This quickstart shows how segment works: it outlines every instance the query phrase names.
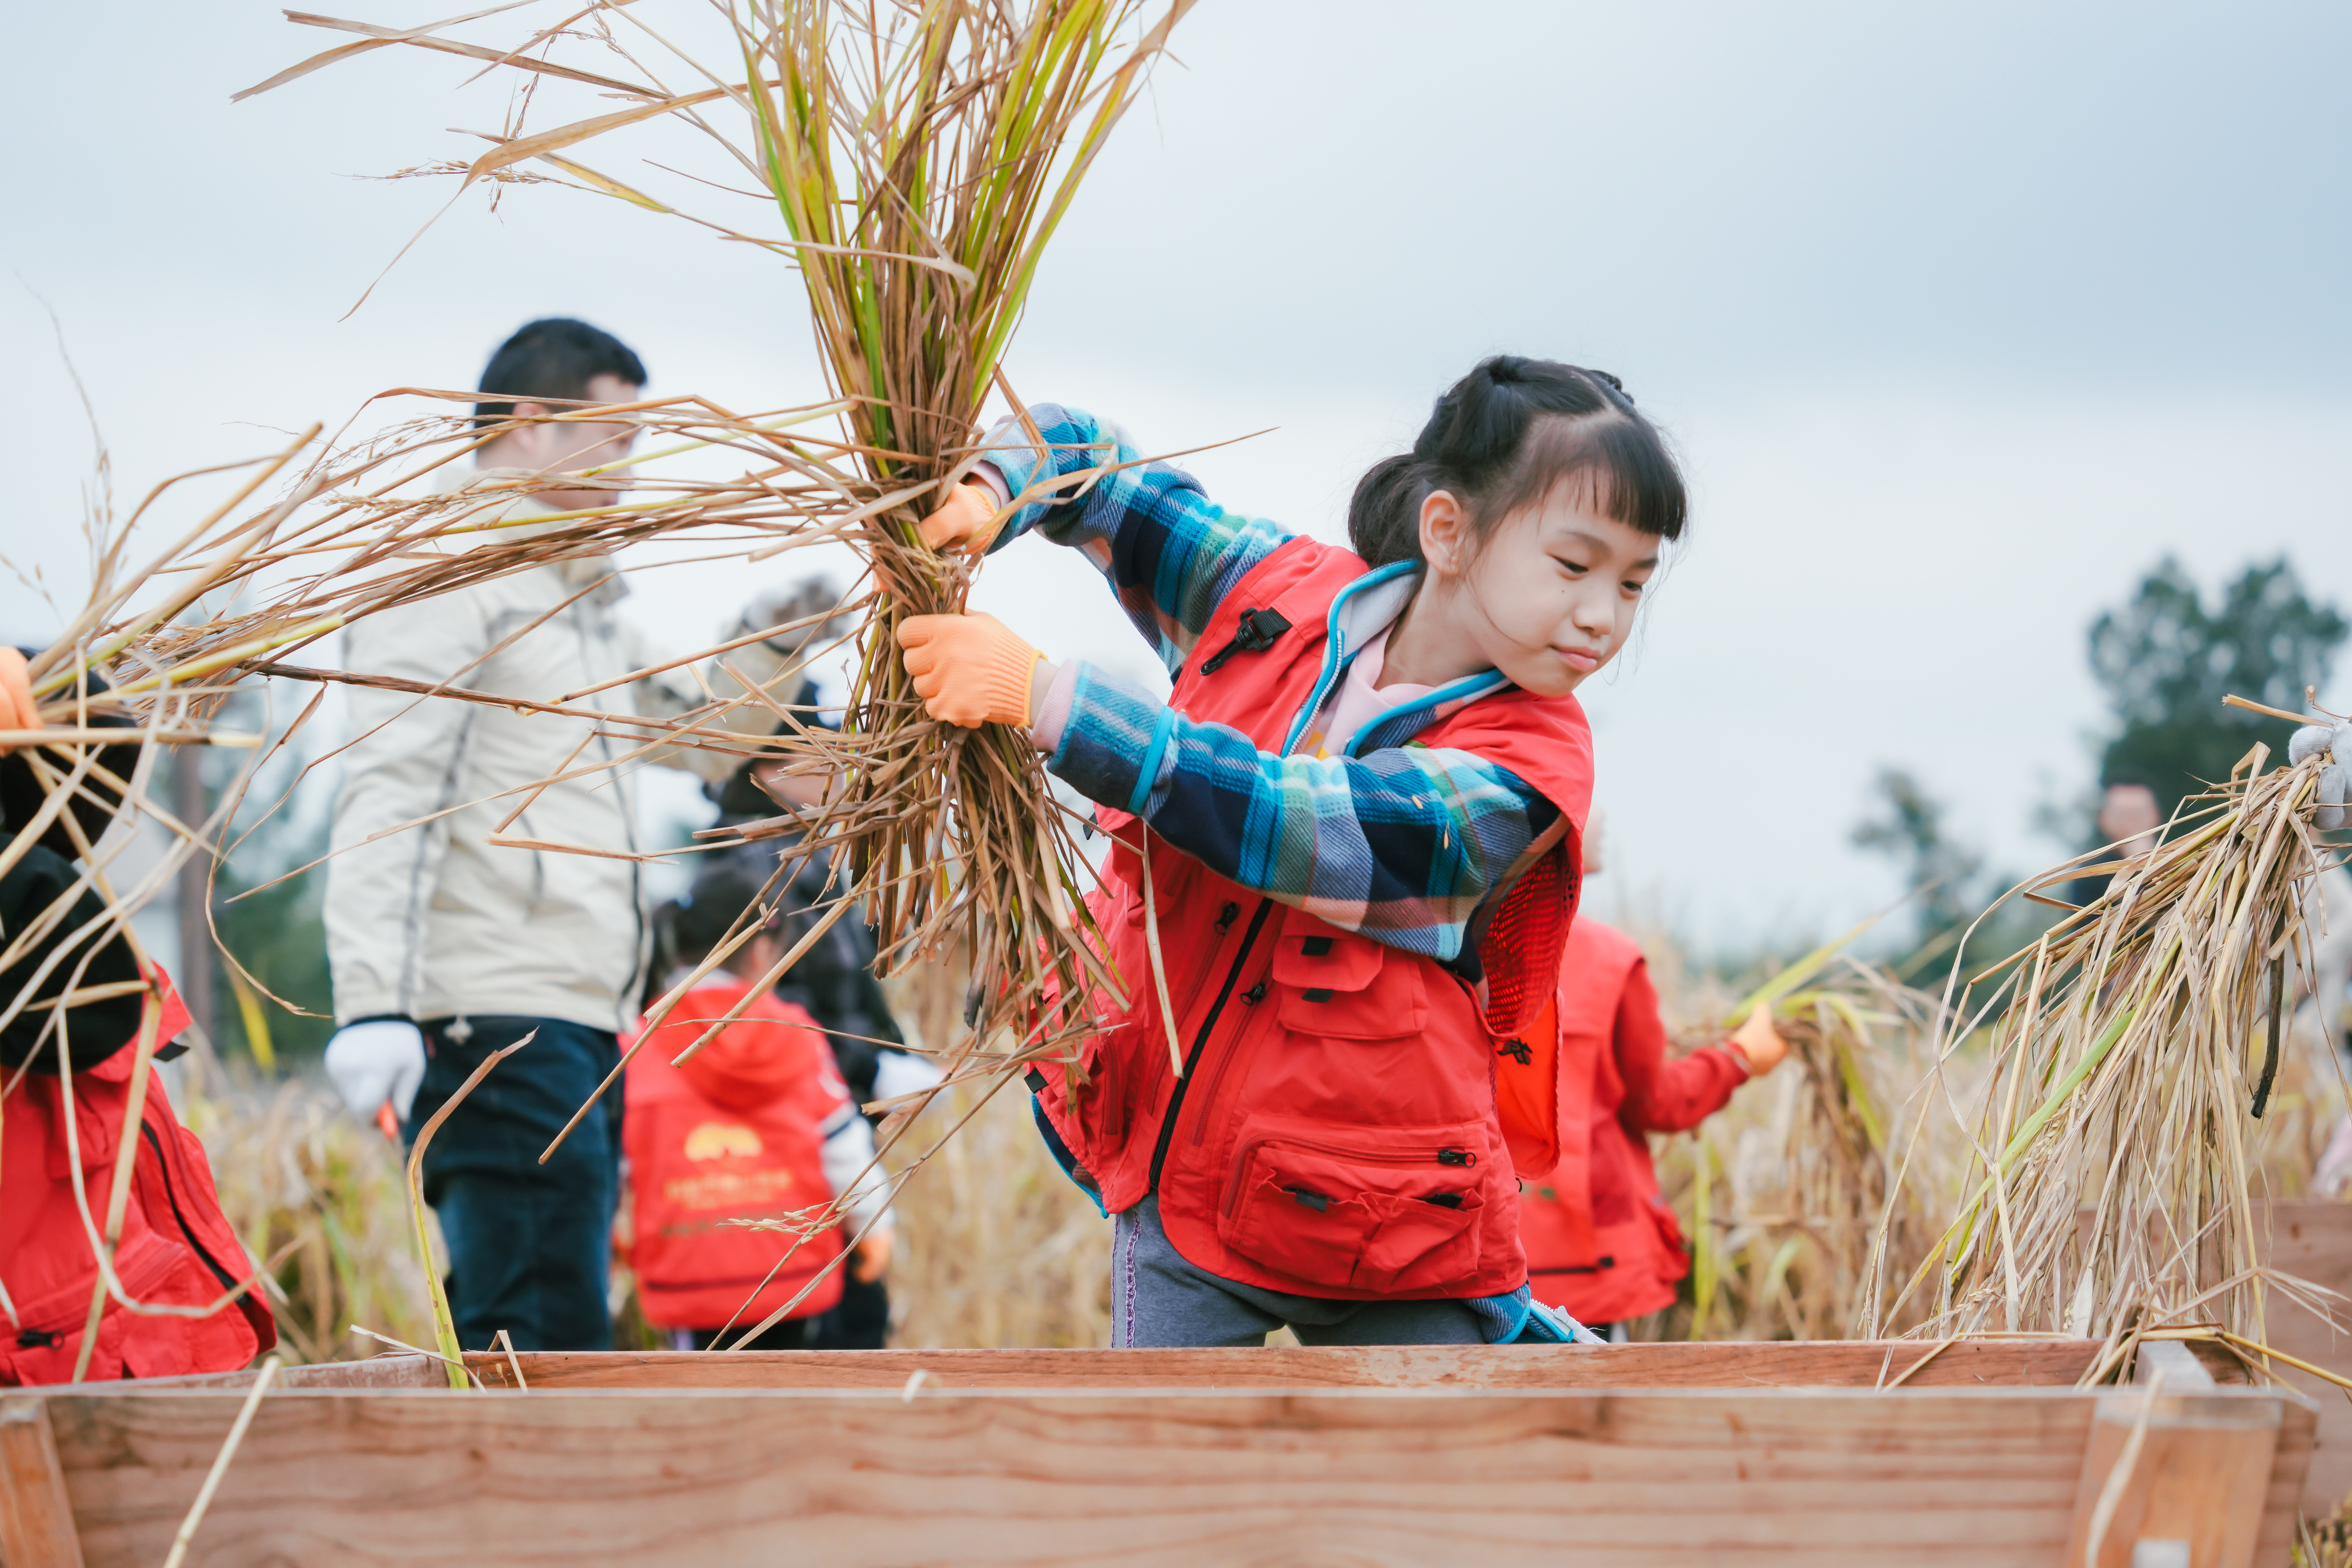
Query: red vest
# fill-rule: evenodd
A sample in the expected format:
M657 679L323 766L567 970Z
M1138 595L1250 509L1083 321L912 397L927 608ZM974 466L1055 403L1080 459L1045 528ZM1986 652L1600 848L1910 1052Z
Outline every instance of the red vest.
M1672 1304L1689 1261L1677 1219L1660 1194L1644 1129L1619 1120L1627 1088L1618 1068L1616 1024L1622 993L1644 956L1632 937L1591 919L1578 918L1570 935L1558 987L1560 1161L1549 1178L1528 1185L1522 1197L1521 1229L1536 1298L1590 1323L1609 1323L1643 1315Z
M135 1051L128 1045L71 1081L79 1170L68 1152L63 1089L56 1076L27 1071L0 1108L0 1275L16 1313L0 1342L0 1385L64 1383L72 1376L98 1272L74 1188L82 1188L93 1224L104 1226ZM222 1212L202 1144L174 1117L159 1076L150 1075L115 1269L123 1291L140 1304L204 1308L251 1274L253 1266ZM274 1321L257 1289L204 1317L130 1313L108 1298L87 1375L94 1380L235 1371L276 1343ZM189 1016L166 978L156 1040L167 1044L189 1026Z
M839 1254L843 1241L836 1227L808 1239L778 1268L795 1238L791 1233L725 1224L731 1219L813 1217L834 1198L822 1165L823 1124L849 1100L824 1036L805 1010L767 993L680 1068L670 1061L745 994L741 981L727 980L691 991L626 1069L623 1143L630 1163L633 1229L630 1258L646 1321L664 1328L714 1329L732 1319L748 1327L783 1305ZM793 1311L795 1319L822 1312L838 1302L842 1284L837 1268Z
M1496 1106L1497 1045L1475 989L1434 962L1374 942L1217 876L1153 835L1149 847L1164 969L1187 1073L1175 1079L1147 949L1139 822L1121 812L1098 812L1117 840L1104 871L1103 931L1129 1000L1096 999L1108 1026L1082 1046L1078 1072L1045 1073L1040 1105L1116 1214L1157 1191L1162 1225L1182 1257L1216 1276L1278 1291L1340 1300L1476 1298L1513 1291L1527 1277L1517 1237L1517 1181ZM1299 539L1284 546L1229 591L1175 684L1171 705L1193 720L1228 724L1276 752L1318 683L1334 595L1368 569L1353 553ZM1422 731L1412 743L1470 751L1512 771L1563 810L1564 835L1522 882L1554 900L1549 942L1480 944L1497 993L1549 994L1561 923L1576 895L1577 835L1590 805L1591 734L1579 704L1507 688ZM1272 609L1289 624L1269 647L1229 653L1244 611Z

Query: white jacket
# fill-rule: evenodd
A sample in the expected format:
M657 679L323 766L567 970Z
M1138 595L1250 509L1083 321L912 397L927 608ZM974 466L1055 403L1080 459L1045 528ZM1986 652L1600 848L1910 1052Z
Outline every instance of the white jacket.
M488 843L538 779L627 754L632 743L616 734L593 739L574 757L593 721L348 687L353 742L341 757L345 775L334 811L324 913L338 1022L384 1014L423 1020L465 1014L545 1016L617 1032L634 1014L651 946L637 861ZM627 588L605 559L594 556L541 566L362 618L345 631L345 668L547 701L652 662L614 608ZM632 773L646 760L551 784L529 804L501 836L627 855L638 852ZM571 705L611 710L674 712L685 705L665 689L613 689ZM457 810L370 843L370 837L453 807ZM450 489L482 477L467 468L451 475ZM600 584L553 616L549 613L592 582ZM494 653L499 643L543 616L548 619ZM525 500L509 516L546 510Z

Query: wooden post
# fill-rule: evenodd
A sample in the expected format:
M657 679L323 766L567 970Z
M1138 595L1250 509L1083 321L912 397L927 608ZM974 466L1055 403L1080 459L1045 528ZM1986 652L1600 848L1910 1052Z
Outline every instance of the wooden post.
M2255 1558L2283 1409L2279 1402L2171 1394L2154 1387L2101 1394L2085 1450L2063 1568L2250 1568Z
M36 1396L0 1396L0 1568L82 1568L83 1559L45 1399Z

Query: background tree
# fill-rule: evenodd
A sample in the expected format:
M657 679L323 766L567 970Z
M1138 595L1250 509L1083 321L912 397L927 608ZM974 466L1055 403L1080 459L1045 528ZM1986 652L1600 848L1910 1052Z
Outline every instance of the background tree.
M1980 850L1950 838L1944 823L1945 805L1930 795L1907 769L1882 766L1873 787L1881 809L1853 828L1852 842L1895 859L1902 868L1922 943L1929 942L1971 920L1981 907L1973 896L1985 862Z
M278 803L327 743L316 731L305 731L266 763L247 791L227 842L234 846L215 881L211 911L220 940L266 990L302 1011L289 1012L231 975L207 941L196 951L211 975L209 1016L201 1020L215 1043L232 1056L239 1046L265 1069L293 1068L320 1054L334 1027L323 921L324 865L311 865L326 853L336 775L325 769L310 775L281 807ZM282 690L274 712L261 680L238 692L224 717L232 726L281 732L285 705ZM203 767L205 809L215 807L249 754L203 748L196 754Z
M1932 795L1907 769L1885 765L1872 786L1878 809L1856 824L1851 836L1853 844L1895 859L1902 871L1913 935L1907 948L1890 961L1897 976L1922 984L1939 975L1938 962L1948 963L1966 931L2018 877L2007 870L1990 870L1982 849L1954 836L1946 822L1946 805ZM2047 911L2030 902L2011 900L1979 926L1967 949L1973 962L1988 962L2030 942L2047 922Z
M2230 692L2289 710L2303 710L2305 686L2323 686L2351 626L2332 604L2311 600L2287 560L2252 565L2222 590L2218 606L2208 609L2194 581L2178 561L2168 555L2144 579L2128 603L2096 618L2088 635L2091 670L2107 695L2116 727L2100 758L2100 784L2134 781L2148 784L2168 817L2181 798L2223 778L2255 742L2267 742L2280 761L2293 725L2221 705Z

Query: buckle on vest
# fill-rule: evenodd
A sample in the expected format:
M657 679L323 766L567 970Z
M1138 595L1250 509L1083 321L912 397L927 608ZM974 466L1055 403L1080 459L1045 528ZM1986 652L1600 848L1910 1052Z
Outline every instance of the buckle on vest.
M1268 608L1252 608L1242 611L1237 620L1236 635L1225 647L1202 662L1199 673L1204 676L1213 674L1238 652L1258 652L1270 647L1276 638L1291 627L1291 623L1278 612Z

